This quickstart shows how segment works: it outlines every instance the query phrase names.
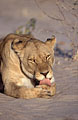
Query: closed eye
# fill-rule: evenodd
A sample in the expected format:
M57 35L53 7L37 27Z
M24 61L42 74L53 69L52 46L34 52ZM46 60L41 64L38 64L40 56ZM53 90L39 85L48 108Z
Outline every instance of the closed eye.
M46 57L46 60L48 60L52 57L51 56L49 53Z
M28 61L33 62L35 63L35 59L29 58L28 57Z

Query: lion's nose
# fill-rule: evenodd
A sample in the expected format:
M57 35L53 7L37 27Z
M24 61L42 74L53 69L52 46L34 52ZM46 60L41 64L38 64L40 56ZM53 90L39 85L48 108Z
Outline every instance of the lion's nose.
M41 72L41 74L45 76L46 78L46 76L49 72L50 71L46 72Z

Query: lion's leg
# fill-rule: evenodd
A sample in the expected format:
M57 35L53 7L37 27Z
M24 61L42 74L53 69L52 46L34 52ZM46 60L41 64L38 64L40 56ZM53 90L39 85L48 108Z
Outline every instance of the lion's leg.
M55 95L56 91L56 83L54 83L50 86L44 85L40 85L36 86L39 87L37 88L42 87L43 90L45 90L49 91L51 96Z
M33 88L27 88L23 86L20 87L20 86L15 85L15 83L10 83L8 87L10 89L6 89L6 86L5 89L5 93L10 96L17 98L23 98L27 99L34 98L47 98L51 97L51 91L48 89L43 89L41 84L41 87Z

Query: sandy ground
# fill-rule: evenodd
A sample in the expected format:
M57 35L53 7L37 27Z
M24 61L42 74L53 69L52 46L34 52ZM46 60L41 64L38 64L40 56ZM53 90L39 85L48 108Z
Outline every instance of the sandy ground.
M72 51L72 44L74 44L75 51L77 49L78 41L78 0L27 0L21 0L23 1L15 0L0 0L0 37L2 37L9 33L11 33L15 31L18 27L18 26L25 25L27 21L31 18L35 18L36 20L36 27L33 33L35 37L43 41L52 36L53 33L56 37L57 41L57 43L55 51L55 55L56 61L54 67L54 73L56 81L57 87L57 91L55 96L50 99L34 99L28 100L18 99L12 98L0 93L0 120L38 120L78 120L78 62L71 59Z

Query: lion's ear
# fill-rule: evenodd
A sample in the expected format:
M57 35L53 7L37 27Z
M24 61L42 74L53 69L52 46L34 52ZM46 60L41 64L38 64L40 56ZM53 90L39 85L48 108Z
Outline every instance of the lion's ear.
M56 39L54 35L53 34L52 38L48 38L46 42L46 45L51 46L52 46L53 49L55 47Z
M12 49L16 52L21 52L21 51L24 47L26 43L26 41L25 40L21 40L16 38L17 39L14 39L11 45Z

